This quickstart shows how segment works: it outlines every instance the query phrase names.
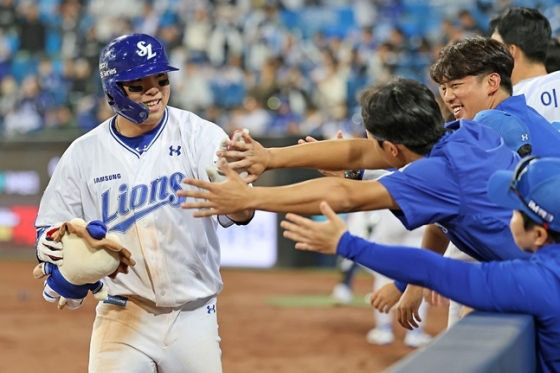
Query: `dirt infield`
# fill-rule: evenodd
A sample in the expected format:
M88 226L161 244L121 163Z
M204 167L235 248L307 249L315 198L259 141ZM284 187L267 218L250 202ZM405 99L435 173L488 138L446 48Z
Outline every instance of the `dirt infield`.
M225 269L223 273L225 287L218 299L218 310L225 373L249 373L253 372L284 373L379 372L413 350L402 345L403 330L397 330L397 340L392 346L371 346L365 340L365 334L373 325L370 309L362 306L344 307L307 306L303 307L283 307L271 304L270 297L318 295L329 293L338 278L334 272L296 271L243 271ZM40 296L42 282L34 279L31 274L35 262L0 262L0 300L0 372L45 373L86 372L89 337L94 316L95 299L89 297L83 307L75 311L59 311ZM443 329L446 316L443 309L430 309L426 330L435 335ZM357 294L364 294L370 291L372 284L371 276L360 274L356 280L355 290Z

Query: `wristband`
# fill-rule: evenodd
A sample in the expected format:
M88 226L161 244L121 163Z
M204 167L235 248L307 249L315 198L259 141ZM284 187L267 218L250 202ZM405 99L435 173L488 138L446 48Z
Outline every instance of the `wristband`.
M364 172L364 170L362 169L360 170L345 170L344 173L344 177L348 179L357 180L362 180Z

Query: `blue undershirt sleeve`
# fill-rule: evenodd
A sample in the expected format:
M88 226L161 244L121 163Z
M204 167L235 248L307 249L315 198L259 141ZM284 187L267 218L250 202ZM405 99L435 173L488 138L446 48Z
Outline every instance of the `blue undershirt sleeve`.
M425 250L372 243L346 232L338 243L337 254L342 256L393 279L429 288L460 303L482 311L511 312L538 314L540 310L549 309L549 306L541 306L550 302L550 294L554 294L558 291L554 275L526 260L513 260L500 262L470 263L443 257L438 254Z
M407 283L400 281L395 280L394 283L394 284L401 293L404 293L405 289L406 291Z

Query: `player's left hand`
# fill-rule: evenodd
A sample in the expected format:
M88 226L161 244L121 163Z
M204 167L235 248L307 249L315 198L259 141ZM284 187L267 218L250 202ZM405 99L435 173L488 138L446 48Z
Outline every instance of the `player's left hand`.
M324 200L320 205L320 210L327 220L323 222L317 222L292 213L286 214L286 220L281 222L281 227L285 229L283 235L284 237L296 242L295 248L300 250L321 252L327 254L336 254L338 243L343 234L348 230L344 222L332 209Z
M63 263L64 254L63 251L63 246L62 242L56 240L55 241L53 237L63 224L59 223L55 225L48 228L43 231L38 240L36 249L37 251L37 255L40 261L54 264L60 267Z
M380 288L372 294L371 294L369 298L369 302L373 308L383 313L388 313L395 304L397 304L402 295L401 291L397 288L395 284L391 281Z
M419 308L423 299L423 289L424 288L408 284L406 289L397 306L397 314L399 323L406 329L411 330L419 326L418 322L422 321L419 315Z
M214 183L196 179L184 178L182 182L204 190L178 190L177 195L181 197L200 199L204 201L190 202L185 202L181 204L181 208L186 209L201 209L193 214L196 217L206 217L214 215L229 215L246 210L254 209L251 205L251 189L227 163L225 159L220 159L218 163L218 168L225 177L223 182Z

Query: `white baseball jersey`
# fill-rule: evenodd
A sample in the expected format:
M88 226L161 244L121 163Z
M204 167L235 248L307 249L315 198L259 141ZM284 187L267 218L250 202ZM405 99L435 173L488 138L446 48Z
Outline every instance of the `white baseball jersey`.
M513 88L513 95L525 94L527 105L533 108L550 122L560 122L560 70L546 75L520 81Z
M115 280L105 279L111 295L137 295L154 302L157 306L176 307L191 301L215 295L223 289L219 271L220 251L216 230L218 222L215 218L194 218L191 211L180 209L182 199L175 194L179 189L194 188L181 183L184 177L208 180L204 167L213 164L220 141L228 135L219 127L189 112L168 106L158 131L144 152L126 146L116 135L113 124L115 116L74 141L64 153L44 193L35 225L39 227L51 225L78 217L87 221L102 220L110 231L118 235L124 247L128 248L137 264L129 269L129 274L119 274Z

